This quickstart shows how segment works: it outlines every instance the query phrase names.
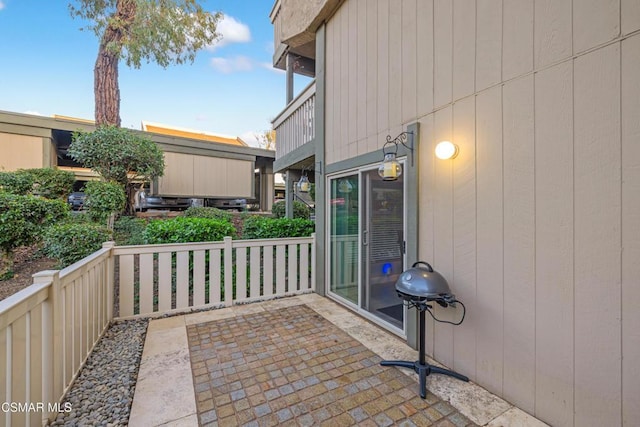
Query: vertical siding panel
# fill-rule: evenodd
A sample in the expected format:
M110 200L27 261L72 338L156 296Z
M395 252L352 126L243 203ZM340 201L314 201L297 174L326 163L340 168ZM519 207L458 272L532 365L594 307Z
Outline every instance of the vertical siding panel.
M621 30L623 35L625 35L640 29L640 3L636 0L621 0Z
M390 98L389 93L389 35L390 31L388 18L390 9L389 0L378 0L378 17L377 26L378 48L378 55L377 68L378 82L377 93L378 97L377 102L377 129L378 133L386 133L389 126L389 115L388 111Z
M502 41L502 0L477 0L476 57L476 91L478 92L488 87L501 81Z
M421 219L419 228L418 253L418 259L424 261L431 262L434 258L434 193L436 189L435 183L434 128L434 115L429 115L420 119L420 140L418 153L420 169L419 174L419 215ZM426 316L426 353L433 356L434 340L434 323L430 316Z
M390 3L389 12L389 40L388 44L389 52L388 66L389 72L389 97L388 101L389 121L389 127L392 128L398 126L402 123L402 113L401 106L404 101L402 98L402 63L403 59L402 54L402 32L405 30L402 27L402 10L404 6L404 2L394 2Z
M325 89L326 93L325 100L325 127L326 131L325 136L325 163L333 163L331 155L335 141L334 133L336 128L335 121L336 107L335 86L337 80L334 73L336 48L334 43L337 25L335 19L329 21L326 26L325 75Z
M534 117L534 100L533 75L506 84L503 89L504 169L504 261L505 268L504 290L504 397L510 402L530 413L534 412L535 392L535 232Z
M417 116L420 117L432 111L433 109L433 85L434 77L433 62L434 58L433 51L433 0L421 0L417 2L417 67L418 71L417 80Z
M534 67L538 69L572 55L572 0L535 0L534 5L535 12L534 21Z
M535 74L535 128L536 250L536 309L535 322L536 338L536 400L535 415L554 426L573 426L573 380L574 376L573 327L573 264L573 150L572 63L566 62Z
M340 57L338 61L338 65L340 85L340 92L337 94L340 105L340 115L337 123L339 134L337 153L338 158L335 160L344 160L345 156L345 151L348 145L349 139L349 129L351 126L349 122L350 115L349 108L349 43L349 8L344 6L340 8L340 13L338 16L340 28L340 35L338 40L340 43Z
M434 244L434 251L433 266L448 282L452 281L453 275L453 215L452 160L442 160L435 158L435 189ZM435 348L434 357L440 362L449 367L453 367L453 325L436 322L434 333ZM452 141L452 122L453 108L449 107L435 112L434 142L437 143L444 140ZM434 313L438 319L453 321L454 310L448 308L444 309L434 303Z
M357 0L357 67L354 71L357 77L357 140L364 140L367 135L367 79L368 75L367 68L367 38L367 4L369 3L364 0ZM361 154L367 151L362 149Z
M338 96L340 84L340 70L338 67L340 52L340 43L338 38L340 34L340 28L337 17L338 11L335 18L327 23L327 47L326 52L327 60L326 67L327 85L326 89L327 95L325 102L326 115L327 119L327 133L325 155L326 155L325 162L330 163L335 162L335 150L339 140L338 135L338 130L340 123L339 101L340 97Z
M453 99L455 100L474 93L475 87L475 63L476 33L476 4L467 0L453 0L453 84Z
M575 138L575 322L575 397L576 425L619 425L621 421L621 356L620 347L621 269L620 246L621 239L620 104L620 46L615 44L576 59L574 72Z
M476 126L477 196L477 304L478 317L477 344L477 378L487 389L498 394L502 393L503 375L503 241L502 130L501 87L495 87L478 95L476 99L477 122Z
M377 28L378 18L377 9L378 3L375 1L366 1L366 11L367 15L366 22L366 83L366 131L368 136L377 134L377 106L378 102L377 97L378 78L377 77L378 49Z
M573 2L573 41L574 53L579 53L613 39L619 35L620 31L620 0L582 0Z
M469 97L453 105L453 142L459 146L459 153L453 162L453 242L454 272L452 290L460 301L464 303L468 309L465 320L462 324L454 328L454 369L468 376L475 381L476 375L476 318L478 314L476 310L476 213L475 122L475 97ZM456 320L462 313L462 309L458 307Z
M348 13L347 30L348 38L348 60L344 62L343 66L347 69L348 79L348 87L346 92L348 93L348 103L346 107L348 112L348 122L347 126L348 130L348 142L351 143L357 140L358 136L358 127L357 125L359 105L358 92L358 68L357 70L359 52L358 51L358 0L346 2L342 7L347 9Z
M436 107L444 105L452 101L452 96L453 32L452 26L453 12L453 7L450 0L434 0L434 106Z
M416 119L417 103L416 89L417 87L417 54L416 50L417 36L417 28L416 17L417 7L416 0L406 0L402 2L402 21L401 30L402 44L401 69L402 95L400 104L402 113L401 117L402 123L407 123Z
M622 80L621 84L622 102L622 242L623 249L622 268L622 316L623 368L622 372L623 384L622 395L623 413L623 425L630 426L640 420L640 407L637 403L640 395L640 375L638 375L637 363L640 359L640 310L640 288L637 284L640 276L640 209L640 123L640 81L637 74L640 69L640 36L637 35L622 42Z
M534 4L534 0L508 0L503 3L504 9L503 63L502 79L505 81L533 70L533 26Z

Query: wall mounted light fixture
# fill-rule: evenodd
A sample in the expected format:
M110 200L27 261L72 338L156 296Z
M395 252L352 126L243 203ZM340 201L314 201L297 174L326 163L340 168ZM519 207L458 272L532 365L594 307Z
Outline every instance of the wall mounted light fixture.
M410 151L411 159L411 164L413 167L413 157L414 151L413 136L413 132L403 132L396 137L393 140L389 134L386 138L386 142L383 146L383 161L378 169L378 173L381 178L386 181L392 181L397 180L402 173L402 167L397 159L398 144L400 144ZM407 146L407 140L410 140Z
M435 149L435 153L438 158L443 160L452 159L456 157L459 151L458 146L449 141L443 141L438 143Z
M310 166L308 167L303 167L300 179L297 184L298 190L302 193L308 193L310 189L311 184L307 176L307 170L310 170Z

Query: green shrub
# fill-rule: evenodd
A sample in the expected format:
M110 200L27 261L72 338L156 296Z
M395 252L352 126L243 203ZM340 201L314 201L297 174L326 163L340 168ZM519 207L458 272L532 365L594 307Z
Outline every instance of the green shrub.
M259 216L251 216L246 218L243 224L243 230L242 239L262 239L277 238L300 237L308 237L315 231L315 223L311 220L300 218L288 219L290 218L271 218Z
M58 262L58 267L63 268L80 260L98 250L102 247L102 243L110 240L111 237L110 232L105 226L93 223L78 223L64 222L66 223L56 224L47 229L44 236L44 244L43 251L46 256L56 259Z
M111 214L120 212L124 209L126 201L126 195L122 186L115 182L93 181L89 181L85 186L85 192L87 197L85 205L87 208L87 213L95 222L104 222Z
M223 220L231 223L232 214L224 210L213 207L190 207L184 212L184 216L186 217L209 218Z
M117 245L141 245L145 243L144 237L144 233L147 223L145 219L128 216L122 216L114 222L114 240Z
M18 172L30 175L33 179L33 194L52 199L61 199L66 201L66 198L73 189L75 178L74 174L70 172L51 168L41 168L37 169L33 169L19 170Z
M150 222L145 229L144 234L144 238L145 242L151 244L195 242L220 241L226 236L234 236L236 231L233 225L229 222L217 219L205 218L196 218L179 217L169 220L154 220Z
M39 241L43 228L66 217L70 211L67 204L61 200L51 200L29 195L15 195L0 191L0 279L10 277L13 267L13 252L17 247L35 244Z
M32 190L34 182L33 181L33 177L29 174L17 172L0 172L0 190L13 194L20 195L26 195Z
M294 210L293 217L298 218L309 219L310 215L310 211L309 207L305 204L297 200L296 199L293 203ZM273 204L272 209L272 213L275 218L284 218L286 215L286 204L284 201L280 201Z

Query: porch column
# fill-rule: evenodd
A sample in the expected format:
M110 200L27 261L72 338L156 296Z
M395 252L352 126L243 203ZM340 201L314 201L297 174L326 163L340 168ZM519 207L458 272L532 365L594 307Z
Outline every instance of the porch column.
M293 218L294 210L293 205L295 189L295 186L297 183L296 175L293 170L287 170L285 177L285 194L286 212L285 216L288 218Z
M294 90L294 65L295 59L292 54L287 53L286 60L286 106L293 100L294 94L293 96Z
M260 169L260 187L259 191L260 199L260 207L261 211L270 211L273 205L275 192L274 191L274 178L273 167L265 166Z

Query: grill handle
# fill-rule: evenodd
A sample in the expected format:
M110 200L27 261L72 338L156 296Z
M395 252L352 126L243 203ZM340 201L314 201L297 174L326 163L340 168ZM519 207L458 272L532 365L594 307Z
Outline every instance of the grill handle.
M429 272L433 272L434 271L432 267L429 263L422 261L416 261L412 266L412 268L415 268L417 265L422 264L426 265L427 269Z

